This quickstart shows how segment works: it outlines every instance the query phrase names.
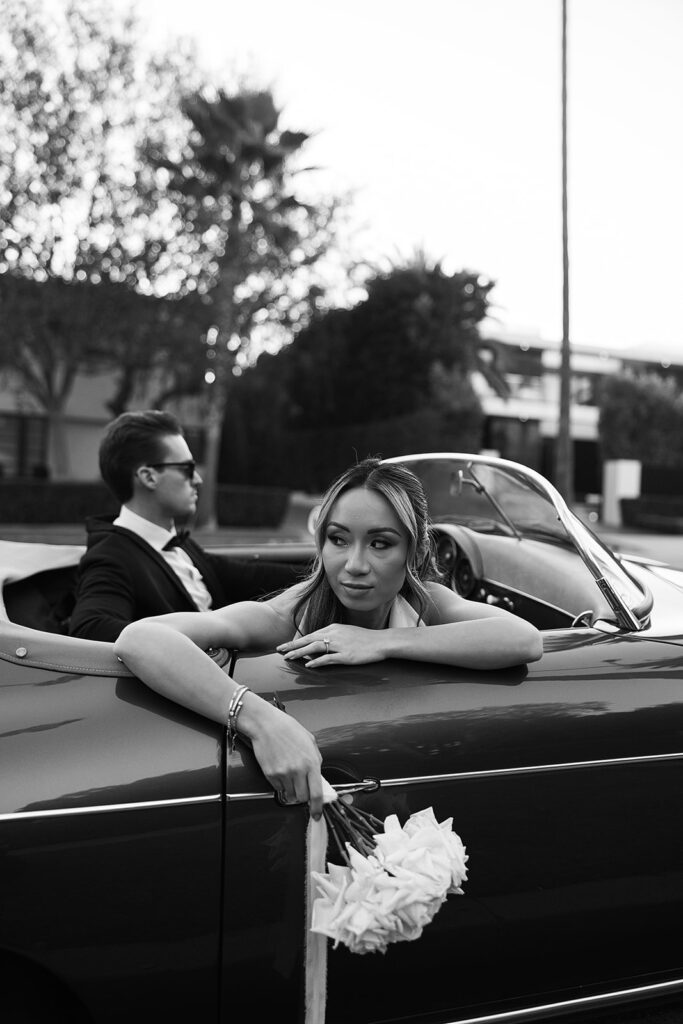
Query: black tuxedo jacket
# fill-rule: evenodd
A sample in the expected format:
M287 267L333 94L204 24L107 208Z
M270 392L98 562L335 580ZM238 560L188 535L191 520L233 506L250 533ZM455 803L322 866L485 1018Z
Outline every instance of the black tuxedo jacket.
M178 577L160 554L135 533L116 525L104 517L91 517L86 522L89 547L79 563L75 604L69 623L69 635L95 640L115 641L127 623L146 617L179 611L197 611L196 605ZM295 578L291 567L228 560L206 552L190 537L183 546L200 572L212 598L213 609L240 600L253 599L291 584Z

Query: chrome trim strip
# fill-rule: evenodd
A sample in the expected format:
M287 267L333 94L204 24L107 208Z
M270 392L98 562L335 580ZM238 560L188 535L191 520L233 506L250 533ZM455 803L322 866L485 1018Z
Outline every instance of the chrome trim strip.
M550 771L564 771L606 766L642 763L683 759L683 752L659 755L648 755L609 759L599 759L588 761L538 765L515 768L508 768L444 774L436 775L389 779L381 781L381 788L414 784L504 776L511 776L540 773Z
M613 765L632 764L683 759L683 752L677 753L553 764L420 776L380 780L380 788L384 788L480 778L522 775L550 771L561 771ZM198 797L176 798L163 800L76 807L66 807L42 810L0 813L0 822L101 813L119 812L213 803L221 801L221 795L217 793ZM227 801L259 800L274 799L274 792L269 790L264 792L248 792L227 794ZM355 784L339 784L333 788L342 793L353 789Z
M606 1006L625 1004L630 1000L634 1002L683 991L683 978L677 980L627 989L623 989L600 995L580 997L576 999L537 1005L524 1009L472 1017L455 1019L448 1024L512 1024L516 1021L527 1023L536 1020L543 1021L548 1015L559 1016L573 1011L593 1009Z
M463 780L492 777L532 774L550 771L563 771L606 766L683 760L683 752L674 753L587 761L537 765L514 768L506 768L387 779L380 780L379 788L384 789L395 787L456 780ZM227 793L227 802L246 800L273 799L274 795L272 791L260 792ZM340 784L332 787L342 793L348 791L347 784Z
M95 805L79 807L69 807L41 810L0 813L0 822L68 816L139 810L151 810L163 808L214 803L219 803L221 799L221 794L214 794L197 797L180 798L152 801L145 801L104 805Z

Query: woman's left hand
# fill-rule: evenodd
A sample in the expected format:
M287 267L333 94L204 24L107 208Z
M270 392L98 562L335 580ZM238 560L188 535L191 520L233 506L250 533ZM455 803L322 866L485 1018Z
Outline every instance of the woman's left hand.
M294 639L278 646L277 651L289 661L301 658L306 660L306 667L320 667L337 664L365 664L384 660L385 654L382 643L382 634L387 631L369 629L335 623L327 627Z

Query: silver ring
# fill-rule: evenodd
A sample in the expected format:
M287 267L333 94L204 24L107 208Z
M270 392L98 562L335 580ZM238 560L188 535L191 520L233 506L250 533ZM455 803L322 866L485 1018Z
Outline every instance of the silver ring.
M330 651L330 642L327 638L323 638L323 642L325 645L326 650L325 651L326 655L329 655Z

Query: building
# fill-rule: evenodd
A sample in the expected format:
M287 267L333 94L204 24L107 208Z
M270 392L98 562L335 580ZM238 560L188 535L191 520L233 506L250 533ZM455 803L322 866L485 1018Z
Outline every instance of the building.
M107 405L114 392L114 380L107 374L77 377L61 418L60 432L51 429L46 415L18 386L9 373L0 373L0 477L7 479L45 478L90 481L99 479L98 450L104 427L113 417ZM196 454L200 456L203 437L199 402L195 399L186 399L169 407L183 423L188 440ZM135 395L130 408L145 408L149 405L144 393Z
M105 375L77 378L62 420L63 440L61 455L57 450L57 441L44 413L14 386L8 374L0 376L0 476L7 478L47 477L75 480L98 479L97 453L102 431L112 415L106 404L115 390L112 377ZM512 392L506 400L496 395L480 374L473 380L486 415L484 447L510 459L526 464L552 479L554 474L554 445L558 430L561 345L531 332L518 333L489 330L486 335L504 344L503 370ZM602 491L602 469L598 438L597 390L601 378L629 367L675 375L683 389L683 362L675 362L654 352L619 354L606 350L572 345L571 426L574 447L575 495L579 500ZM199 400L189 398L171 409L183 421L192 450L201 458L202 422ZM147 405L144 394L136 395L131 407L143 408Z
M501 456L528 465L552 480L554 475L554 452L558 428L560 395L561 343L545 340L531 332L517 333L490 331L486 334L504 345L503 369L512 394L506 399L499 397L479 374L474 383L486 415L484 445ZM605 376L631 369L638 371L674 375L683 390L683 364L655 351L622 353L572 344L571 412L570 417L574 459L574 494L581 502L588 495L602 493L602 464L598 434L598 391L600 382Z

